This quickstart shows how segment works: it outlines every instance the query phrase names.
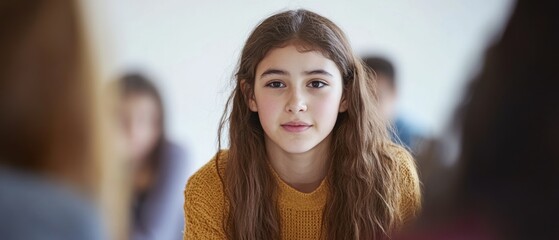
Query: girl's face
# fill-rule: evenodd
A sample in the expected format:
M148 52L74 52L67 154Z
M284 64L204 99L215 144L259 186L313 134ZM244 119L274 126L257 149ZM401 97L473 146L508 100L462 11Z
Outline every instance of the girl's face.
M137 93L135 94L131 94L125 97L122 103L122 113L121 117L122 121L125 144L127 152L127 156L130 160L134 161L133 164L141 164L141 161L145 161L147 156L153 149L157 141L161 134L160 123L160 111L158 105L151 95L146 94Z
M272 49L257 66L254 87L254 98L250 100L249 107L253 112L257 112L266 136L267 145L271 145L291 154L305 153L313 149L324 141L330 134L336 122L338 113L347 110L347 104L342 99L343 86L341 74L336 64L316 51L300 52L296 46L290 45L282 48Z

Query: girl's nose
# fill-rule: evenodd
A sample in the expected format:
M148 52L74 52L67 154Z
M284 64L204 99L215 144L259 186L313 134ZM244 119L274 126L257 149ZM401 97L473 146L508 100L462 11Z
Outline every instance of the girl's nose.
M298 95L300 94L294 93L293 94L289 102L287 103L286 107L286 111L289 112L294 113L299 112L303 112L307 111L307 105L301 96Z

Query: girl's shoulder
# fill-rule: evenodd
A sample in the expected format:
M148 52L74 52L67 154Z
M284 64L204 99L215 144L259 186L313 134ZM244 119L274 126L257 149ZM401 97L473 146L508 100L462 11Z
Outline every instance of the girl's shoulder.
M198 190L210 190L214 191L217 190L222 190L222 184L221 177L219 177L223 175L228 157L228 150L222 150L214 156L210 161L203 166L195 173L189 179L186 187L186 191L193 190L191 191Z
M185 225L184 239L225 239L225 234L222 227L223 218L228 206L226 202L220 175L224 170L225 164L227 160L227 151L220 151L216 156L196 172L188 181L184 194L185 199L184 203Z
M415 161L412 155L403 147L393 143L388 144L388 153L394 162L395 161L401 174L406 177L411 178L411 180L418 181L417 170Z
M393 143L388 143L388 151L391 156L399 161L409 162L409 161L413 162L414 161L413 158L408 150L406 150L406 148L400 145Z
M421 195L420 182L415 161L411 154L403 147L395 144L391 144L388 148L391 156L396 163L400 179L401 194L400 207L401 216L404 222L406 222L414 218L419 212L421 204Z

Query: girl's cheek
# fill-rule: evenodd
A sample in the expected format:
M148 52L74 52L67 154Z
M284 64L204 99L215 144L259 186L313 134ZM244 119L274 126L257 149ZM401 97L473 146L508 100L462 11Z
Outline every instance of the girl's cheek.
M283 108L279 102L272 99L261 99L261 100L258 104L258 112L261 123L263 126L267 126L272 125L276 122L278 121L278 117L283 113L281 112Z
M329 95L319 98L317 98L315 102L314 100L313 103L315 110L322 112L336 112L339 110L339 106L341 99L342 98L335 95Z
M259 109L259 111L267 112L274 111L280 107L280 101L279 101L276 99L269 97L265 97L259 101L259 105L258 103Z
M285 101L281 95L276 92L263 92L257 100L258 106L261 106L265 108L269 111L279 110L284 109L284 105L283 105Z

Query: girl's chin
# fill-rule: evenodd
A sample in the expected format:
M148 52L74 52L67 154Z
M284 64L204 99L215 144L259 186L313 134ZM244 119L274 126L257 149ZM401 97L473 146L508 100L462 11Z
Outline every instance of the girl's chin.
M310 145L292 144L287 144L289 145L280 146L283 151L290 154L303 154L308 152L312 150L316 145Z
M279 150L285 153L290 154L303 154L308 153L312 151L317 148L324 149L326 142L324 141L326 138L321 140L314 138L307 138L305 139L301 138L297 139L291 138L292 139L279 137L275 141L270 138L267 138L267 147L273 149Z

